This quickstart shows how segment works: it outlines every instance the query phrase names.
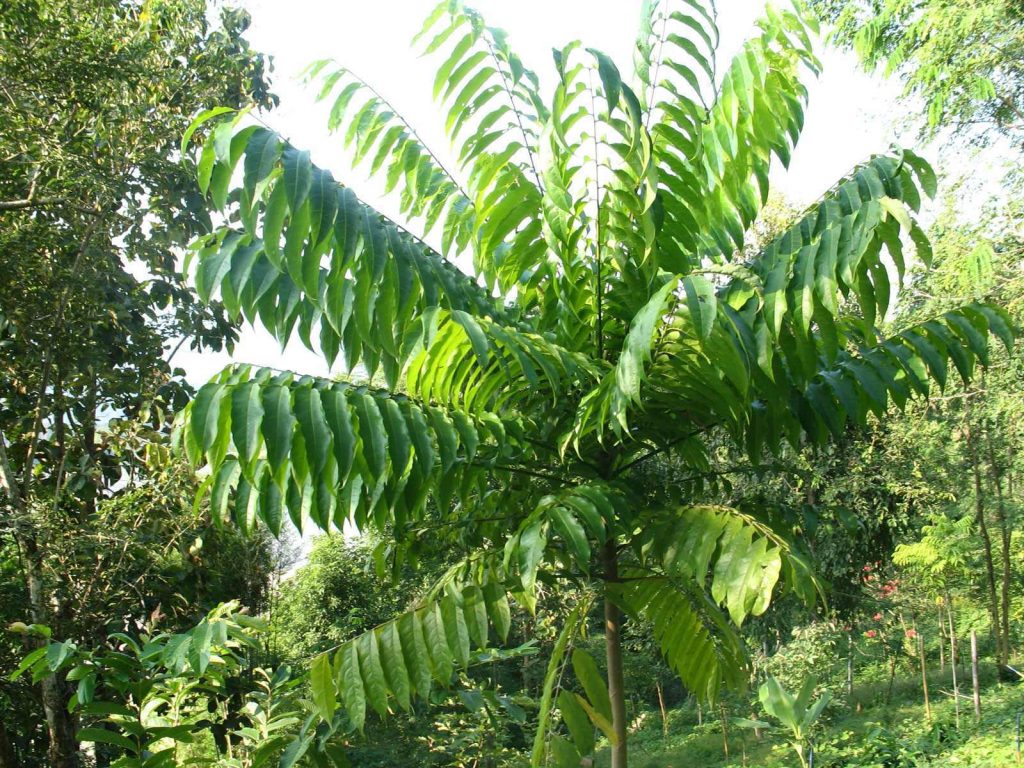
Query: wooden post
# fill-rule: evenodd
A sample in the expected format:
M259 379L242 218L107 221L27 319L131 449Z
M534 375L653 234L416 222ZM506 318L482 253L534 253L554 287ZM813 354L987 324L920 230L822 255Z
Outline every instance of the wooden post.
M979 678L979 671L976 630L971 629L971 657L974 712L976 721L980 721L981 711L980 689Z
M931 720L931 714L927 676L925 651L923 635L918 633L917 637L918 641L919 653L921 669L923 692L926 716L929 721Z

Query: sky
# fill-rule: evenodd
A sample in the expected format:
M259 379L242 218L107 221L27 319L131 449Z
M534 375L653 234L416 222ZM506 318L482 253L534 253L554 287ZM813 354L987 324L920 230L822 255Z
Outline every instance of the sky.
M339 138L326 133L326 107L315 103L315 91L301 84L297 75L314 60L331 57L370 83L401 112L442 159L448 148L437 106L431 100L434 68L442 59L424 58L409 44L437 0L376 0L367 4L341 0L244 0L253 20L247 36L254 48L273 57L273 89L281 98L281 106L264 116L265 122L299 147L311 150L314 163L328 168L362 198L388 214L395 206L379 199L363 170L351 171ZM852 55L820 46L823 74L816 80L808 76L809 101L805 127L789 169L774 168L771 185L799 208L812 203L857 163L896 144L910 145L914 139L898 122L900 84L861 72ZM507 30L512 47L541 78L542 91L549 92L554 77L551 50L575 39L608 53L625 72L629 71L641 0L475 0L472 4L490 24ZM181 349L174 360L193 385L200 386L232 360L320 375L328 373L324 362L296 342L283 350L267 332L246 326L232 356ZM764 5L763 0L719 0L720 72L748 36Z

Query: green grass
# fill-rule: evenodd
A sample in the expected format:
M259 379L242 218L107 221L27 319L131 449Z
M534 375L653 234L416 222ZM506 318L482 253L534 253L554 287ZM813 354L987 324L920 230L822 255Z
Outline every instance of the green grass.
M1018 711L1024 710L1024 684L1000 684L990 669L982 677L982 718L975 724L969 685L961 684L960 724L958 728L949 675L929 675L932 708L931 721L926 717L919 678L896 679L890 700L888 679L856 686L849 701L831 706L826 721L816 734L816 768L860 767L865 768L1011 768L1017 764L1015 753L1015 720ZM670 712L667 736L662 734L661 719L657 712L646 713L630 738L632 768L791 768L799 764L781 732L762 734L760 740L750 731L728 726L728 758L726 754L721 724L717 717L698 726L694 709L686 705ZM605 768L609 765L606 751L597 755L596 768ZM755 713L748 707L729 715L747 717Z

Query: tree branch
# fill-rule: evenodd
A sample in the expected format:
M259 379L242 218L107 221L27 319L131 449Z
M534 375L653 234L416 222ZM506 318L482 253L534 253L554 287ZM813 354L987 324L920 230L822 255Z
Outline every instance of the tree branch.
M65 207L85 215L100 216L102 210L76 205L64 198L35 198L30 196L23 199L0 201L0 212L50 207Z

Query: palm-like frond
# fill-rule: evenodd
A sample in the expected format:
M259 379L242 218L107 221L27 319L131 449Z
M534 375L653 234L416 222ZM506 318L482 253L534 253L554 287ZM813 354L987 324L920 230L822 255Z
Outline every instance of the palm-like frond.
M389 536L395 552L412 553L432 533L449 529L467 551L488 553L487 575L452 582L450 595L317 661L324 719L339 695L353 724L361 724L367 705L382 712L447 679L486 638L485 614L503 636L508 593L533 609L538 585L565 577L601 586L606 599L649 621L668 660L692 689L709 695L744 680L744 655L733 627L764 611L779 583L811 598L817 587L805 559L768 526L737 510L693 504L680 508L663 488L637 488L636 465L659 453L698 476L708 471L709 435L745 449L754 464L788 444L821 443L947 381L950 363L966 381L987 358L990 334L1012 343L1011 327L1000 309L978 302L887 337L880 329L913 257L927 265L930 246L914 215L936 183L929 165L911 151L870 158L759 253L745 252L746 234L767 197L770 163L787 164L801 132L807 92L800 77L819 68L801 12L771 10L719 80L713 66L718 35L712 2L677 0L645 3L632 87L606 55L575 42L555 53L557 81L548 103L501 31L487 27L476 13L448 0L430 17L423 33L426 51L441 58L434 91L457 159L450 171L379 93L344 69L314 67L324 98L334 98L330 126L383 183L418 234L381 215L274 132L225 120L213 127L197 163L200 187L228 222L193 249L195 279L202 298L219 295L232 314L262 324L284 343L296 333L305 345L370 377L382 371L386 389L244 368L231 369L202 389L185 415L182 442L195 463L205 465L216 516L279 529L286 514L299 526L337 527L347 520ZM554 750L574 760L589 747L586 723L620 734L590 680L587 696L561 696L549 679L541 719L547 724L556 699L573 740L540 734L533 761ZM576 677L592 677L586 660L573 653ZM475 273L465 274L450 259L471 255ZM440 226L440 254L423 241ZM567 655L575 624L557 651Z

